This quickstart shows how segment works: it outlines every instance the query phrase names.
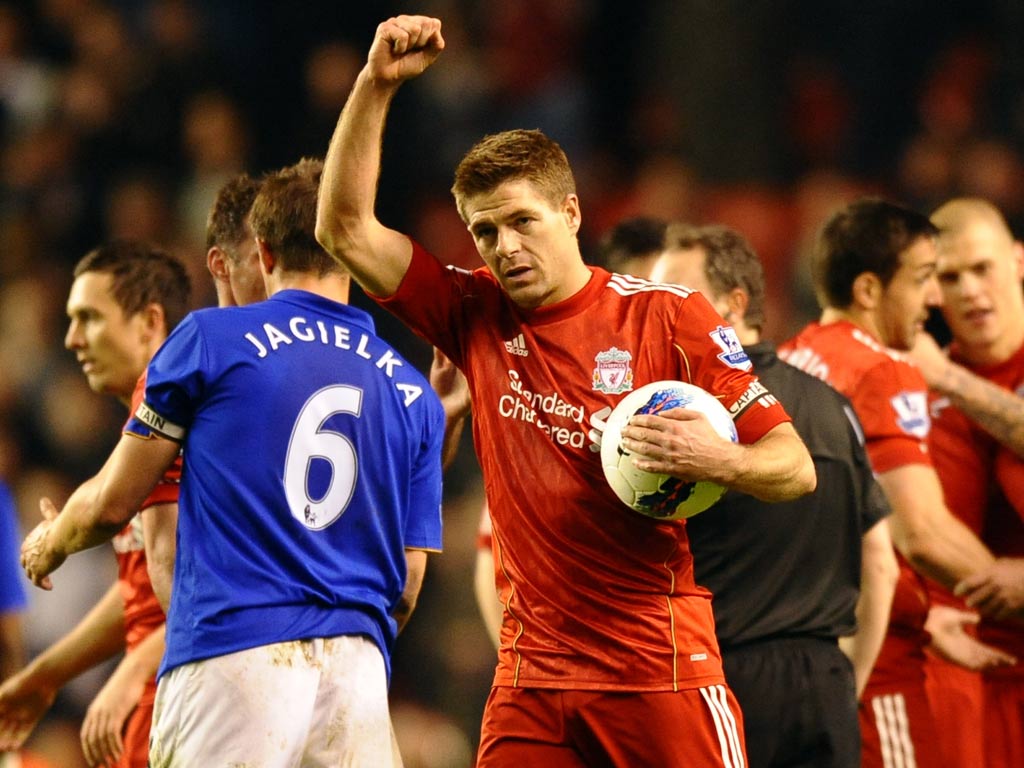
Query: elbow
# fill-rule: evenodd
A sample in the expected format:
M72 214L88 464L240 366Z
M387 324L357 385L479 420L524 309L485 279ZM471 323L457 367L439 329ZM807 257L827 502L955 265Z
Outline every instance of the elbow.
M316 240L327 253L337 260L341 260L344 254L351 252L356 249L360 240L360 232L364 231L360 218L356 216L346 216L333 209L331 205L323 204L318 207L316 223L314 233Z
M412 615L416 606L418 594L403 594L398 601L391 614L397 625L397 629L399 633L404 629Z
M790 501L814 492L817 486L817 475L815 466L809 455L805 453L804 459L792 471L786 481L781 483L777 486L778 497L770 501Z
M334 257L342 248L340 244L342 240L339 229L337 225L330 216L325 215L322 210L318 212L314 235L317 241L326 252Z
M899 565L893 549L890 545L887 549L877 548L865 554L865 561L863 565L864 574L863 580L875 585L882 593L891 595L895 590L899 575Z
M797 487L797 496L801 496L812 493L817 489L817 477L816 468L809 454L802 463L797 475L796 485Z
M915 571L922 572L930 575L935 574L940 570L942 564L934 546L932 538L919 531L902 529L894 532L893 540L896 548Z

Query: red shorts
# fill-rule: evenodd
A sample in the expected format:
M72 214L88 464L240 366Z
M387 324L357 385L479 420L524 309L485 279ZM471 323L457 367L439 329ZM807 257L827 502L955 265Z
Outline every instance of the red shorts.
M953 766L985 766L984 718L983 714L984 694L981 674L929 655L925 665L925 689L935 722L942 725L937 730L937 738L940 750L944 757L943 764Z
M865 689L859 707L862 747L862 768L904 768L908 766L945 766L937 741L936 727L922 681L914 684L883 686Z
M145 768L148 764L150 730L153 717L155 686L152 690L148 687L126 722L123 738L124 751L114 768Z
M989 675L984 678L985 702L985 720L986 764L987 768L1019 768L1024 765L1024 678L1011 676Z
M630 693L598 691L530 689L493 687L484 710L477 768L523 768L528 765L549 768L583 768L591 766L613 766L617 768L634 768L638 766L689 766L693 768L743 768L746 763L742 718L736 699L725 684L683 691Z

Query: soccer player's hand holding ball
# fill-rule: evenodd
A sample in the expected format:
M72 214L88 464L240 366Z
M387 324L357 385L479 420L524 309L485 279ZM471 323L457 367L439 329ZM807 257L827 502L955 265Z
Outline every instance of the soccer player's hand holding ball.
M672 520L690 517L707 509L721 497L725 490L721 485L708 481L689 482L667 474L645 471L634 465L634 454L623 446L621 433L631 417L638 414L661 414L679 407L701 413L721 437L737 443L738 437L730 414L714 396L697 386L682 381L659 381L644 386L626 395L615 407L607 418L600 444L603 470L609 485L626 506L644 515L661 520Z

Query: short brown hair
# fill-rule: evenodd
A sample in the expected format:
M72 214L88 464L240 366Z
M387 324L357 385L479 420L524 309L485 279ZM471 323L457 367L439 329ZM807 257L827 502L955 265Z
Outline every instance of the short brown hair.
M834 214L826 223L819 234L813 255L812 269L819 300L823 307L847 308L853 303L853 284L860 274L867 272L877 275L883 286L887 286L900 266L900 255L922 237L934 238L940 230L925 215L893 203L875 198L861 198Z
M704 274L716 296L708 298L718 298L737 287L748 294L748 303L744 317L744 323L760 332L765 322L764 302L765 284L763 265L750 243L737 231L722 225L693 226L679 223L668 225L665 236L665 249L670 250L686 250L700 247L705 254Z
M239 259L236 246L247 236L245 226L250 209L259 191L261 182L252 178L244 172L224 184L218 192L208 217L206 231L206 249L218 246L235 262Z
M465 203L468 198L492 191L501 184L509 181L524 180L532 183L552 206L557 206L569 195L576 192L575 182L567 157L559 145L540 131L519 129L486 136L470 149L456 168L452 190L460 215L465 222Z
M344 271L316 240L315 234L318 188L324 164L319 159L305 158L297 163L265 176L249 214L250 225L256 237L264 242L286 271L313 273L320 277Z
M179 260L165 252L138 241L130 240L115 240L91 250L75 266L73 276L77 278L88 272L109 274L112 279L111 294L126 316L130 317L140 312L148 305L155 303L163 308L168 334L181 321L190 309L191 286L187 271Z

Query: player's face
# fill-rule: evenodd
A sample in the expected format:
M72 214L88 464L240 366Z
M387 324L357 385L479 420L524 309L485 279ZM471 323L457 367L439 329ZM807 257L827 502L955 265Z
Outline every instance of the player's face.
M706 256L703 248L694 248L665 250L655 263L650 274L650 279L655 282L668 283L680 285L703 294L704 296L721 315L728 310L726 302L721 298L717 298L707 278L705 270Z
M567 299L582 287L589 275L582 263L576 238L580 220L579 204L575 195L570 195L559 205L554 207L538 193L529 181L517 180L503 183L491 191L466 199L464 207L468 228L483 260L513 301L519 306L529 309L551 304Z
M934 241L927 237L921 237L900 254L900 265L893 278L883 291L877 310L877 326L883 343L896 350L909 350L913 345L917 334L923 330L930 306L938 306L942 301L936 278L936 251Z
M956 236L943 236L938 243L938 280L943 296L943 314L955 338L969 357L972 353L1003 360L1019 346L1024 329L1024 295L1020 286L1024 270L1021 248L1004 229L998 228L986 221L977 220Z
M237 305L243 306L264 300L268 297L258 262L258 252L254 235L246 222L244 238L230 251L233 257L225 260L231 292Z
M151 333L141 312L128 317L111 294L112 277L108 273L86 272L75 279L70 292L66 309L70 323L65 339L65 346L74 352L92 390L122 398L130 397L139 378L149 361Z

